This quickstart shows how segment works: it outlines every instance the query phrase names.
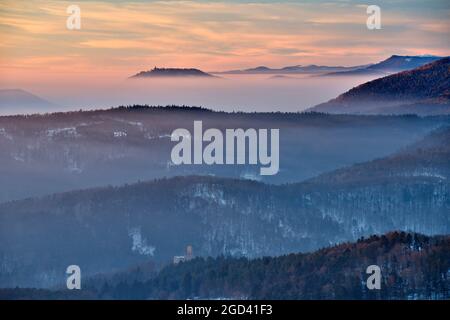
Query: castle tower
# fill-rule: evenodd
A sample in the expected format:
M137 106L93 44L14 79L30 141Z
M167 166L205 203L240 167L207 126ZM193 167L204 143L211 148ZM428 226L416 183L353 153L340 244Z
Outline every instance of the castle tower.
M193 250L192 245L188 245L186 249L186 260L191 260L193 257Z

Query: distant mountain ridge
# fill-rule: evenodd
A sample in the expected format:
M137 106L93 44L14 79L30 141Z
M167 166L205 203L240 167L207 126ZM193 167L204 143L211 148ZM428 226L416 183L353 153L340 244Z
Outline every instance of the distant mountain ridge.
M361 68L357 68L353 70L347 70L327 73L321 76L351 76L374 75L384 76L395 73L403 71L410 70L414 69L443 58L443 57L424 55L426 56L410 56L392 55L391 57L378 63L372 64Z
M409 71L405 71L368 82L358 86L325 103L318 105L308 110L317 112L336 113L371 114L408 114L408 113L421 115L450 114L450 57L441 59Z
M253 68L232 70L217 72L210 72L214 74L317 74L321 76L361 76L372 75L383 76L402 71L410 70L424 65L431 62L441 59L442 57L428 55L416 56L410 56L392 55L392 56L378 63L352 66L329 66L312 64L308 65L296 65L279 68L272 68L265 66L260 66Z
M0 89L0 107L1 111L7 110L13 113L29 112L33 113L37 113L42 111L42 109L49 108L55 108L56 105L38 96L24 90L20 89Z
M215 77L210 74L194 68L158 68L156 67L151 70L147 71L142 71L130 77L131 78L137 78L158 77Z
M211 72L214 74L300 74L323 73L329 72L348 71L353 70L365 67L368 65L360 66L349 67L341 66L324 66L311 64L303 66L302 65L288 66L281 68L271 68L264 66L240 70L234 70L218 72Z

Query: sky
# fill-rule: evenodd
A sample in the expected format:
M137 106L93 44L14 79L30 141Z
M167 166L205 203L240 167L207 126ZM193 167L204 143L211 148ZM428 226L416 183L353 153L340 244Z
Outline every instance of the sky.
M326 79L296 79L288 81L269 80L264 78L243 79L238 77L227 81L154 81L139 85L126 79L132 75L154 67L197 68L207 72L240 69L260 66L279 67L310 64L351 66L378 62L394 54L403 55L429 54L443 56L450 55L450 0L379 0L369 3L378 5L381 10L381 30L369 30L366 25L368 3L350 0L326 1L317 0L301 1L285 0L271 1L267 0L187 1L166 0L156 1L106 1L0 0L0 89L20 88L47 100L65 110L109 107L133 103L198 105L218 110L271 111L298 111L328 100L345 91L372 78ZM66 27L69 16L66 9L71 5L78 5L81 11L81 29L71 31Z
M35 80L44 77L67 77L68 72L74 77L88 74L94 77L127 76L156 66L177 67L196 67L206 71L216 71L265 65L276 67L301 64L354 65L379 61L393 54L413 55L418 54L448 55L450 46L450 2L434 0L423 1L405 0L376 1L381 8L382 30L369 30L366 26L366 4L359 1L161 1L92 1L2 0L0 4L0 71L3 79L18 80L22 79ZM67 7L75 3L81 8L81 30L70 30L66 29Z

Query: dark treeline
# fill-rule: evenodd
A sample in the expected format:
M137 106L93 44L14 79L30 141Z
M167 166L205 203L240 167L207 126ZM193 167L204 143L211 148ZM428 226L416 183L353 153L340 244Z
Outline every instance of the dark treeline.
M124 281L122 276L89 281L83 290L77 292L24 289L8 289L0 290L0 299L68 299L72 298L93 299L206 299L224 298L243 299L450 299L448 271L450 267L450 237L429 237L418 234L401 232L392 232L381 236L375 235L366 239L362 238L355 243L347 243L306 254L292 254L279 257L267 257L251 260L244 258L219 257L215 258L197 258L191 261L165 267L159 272L145 280L135 276L139 269L128 272L127 278L135 281ZM381 290L369 290L366 286L366 267L372 264L381 266Z

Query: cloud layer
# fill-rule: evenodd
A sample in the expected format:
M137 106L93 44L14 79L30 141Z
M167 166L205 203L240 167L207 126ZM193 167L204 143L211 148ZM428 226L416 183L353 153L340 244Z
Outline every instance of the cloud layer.
M450 10L448 1L381 1L382 30L367 30L366 25L366 6L354 1L147 1L78 1L81 11L82 30L66 30L67 7L74 2L58 1L13 1L7 0L0 3L0 71L6 79L18 80L26 76L28 80L71 73L83 75L108 76L112 75L125 76L153 66L198 67L207 70L220 70L253 66L261 64L275 66L310 63L351 65L376 61L392 54L426 54L448 55L450 46L449 23Z

